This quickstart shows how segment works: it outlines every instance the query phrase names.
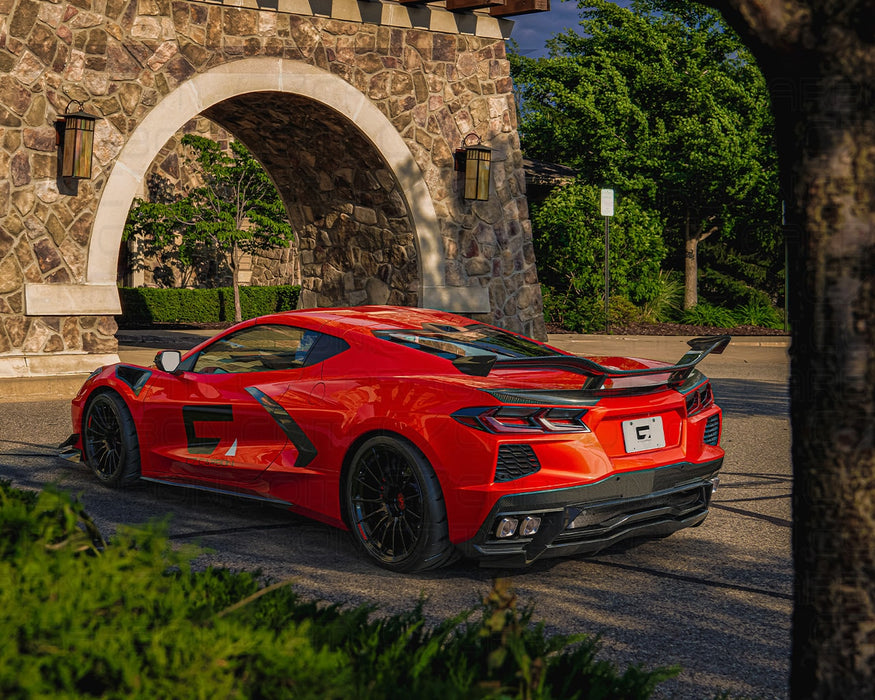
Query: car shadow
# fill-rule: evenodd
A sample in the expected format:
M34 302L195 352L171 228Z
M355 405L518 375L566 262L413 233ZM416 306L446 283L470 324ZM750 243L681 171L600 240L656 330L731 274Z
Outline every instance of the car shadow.
M712 379L711 383L713 388L716 402L726 414L737 414L748 416L789 417L789 391L786 382L753 381L738 379Z

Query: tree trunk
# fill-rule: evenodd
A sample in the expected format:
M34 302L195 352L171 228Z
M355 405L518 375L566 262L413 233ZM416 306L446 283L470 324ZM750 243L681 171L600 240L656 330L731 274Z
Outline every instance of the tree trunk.
M791 222L801 222L797 241L790 242L792 295L791 400L793 440L796 589L793 628L793 657L791 687L794 698L872 698L875 687L875 397L872 390L875 383L875 191L875 125L872 105L842 99L846 113L829 115L837 97L835 81L823 78L818 87L821 115L809 115L800 125L818 147L798 150L794 167L798 202Z
M793 549L796 569L791 684L792 698L871 700L875 686L875 104L875 13L869 0L813 1L712 0L748 41L767 77L772 97L784 192L790 201L787 232L790 263L792 344L791 349L791 416L793 437L794 507Z
M238 246L234 242L231 252L231 260L232 282L234 307L235 321L239 323L242 319L242 307L240 299L239 282L240 252Z
M698 302L697 277L698 273L697 256L697 251L699 239L691 232L690 213L688 209L686 215L685 234L684 238L685 242L685 277L683 309L686 311L696 306Z

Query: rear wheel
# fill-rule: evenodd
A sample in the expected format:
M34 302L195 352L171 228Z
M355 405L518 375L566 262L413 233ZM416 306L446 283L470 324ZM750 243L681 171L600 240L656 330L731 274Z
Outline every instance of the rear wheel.
M97 478L104 484L110 487L121 487L129 485L137 481L140 474L140 458L138 440L135 426L129 410L122 399L118 395L111 393L100 393L89 401L83 421L83 447L85 460Z
M356 450L346 475L344 494L346 510L353 535L359 547L384 568L400 572L420 571L439 567L453 561L456 552L449 540L445 504L437 477L425 457L410 443L391 436L376 436L366 441Z

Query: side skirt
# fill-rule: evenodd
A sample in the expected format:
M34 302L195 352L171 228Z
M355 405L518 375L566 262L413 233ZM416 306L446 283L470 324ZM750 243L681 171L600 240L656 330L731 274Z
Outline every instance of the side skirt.
M242 498L287 508L291 508L295 505L290 502L247 493L196 484L192 484L168 480L142 476L140 480L159 484L190 489L202 491L215 494Z

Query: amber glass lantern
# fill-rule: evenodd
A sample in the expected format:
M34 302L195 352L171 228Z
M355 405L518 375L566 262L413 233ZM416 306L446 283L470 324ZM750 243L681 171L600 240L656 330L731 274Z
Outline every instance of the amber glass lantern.
M465 146L455 151L455 170L464 173L464 179L463 198L470 200L486 201L489 197L491 165L491 149L481 145L479 137L472 133L465 137ZM468 141L473 137L477 140L476 144L468 145Z
M61 177L68 178L85 179L91 177L95 126L98 117L87 113L82 110L82 104L77 101L73 101L68 106L66 112L63 116L63 126L61 138L62 155L61 160ZM78 103L79 109L75 112L70 112L70 106Z

